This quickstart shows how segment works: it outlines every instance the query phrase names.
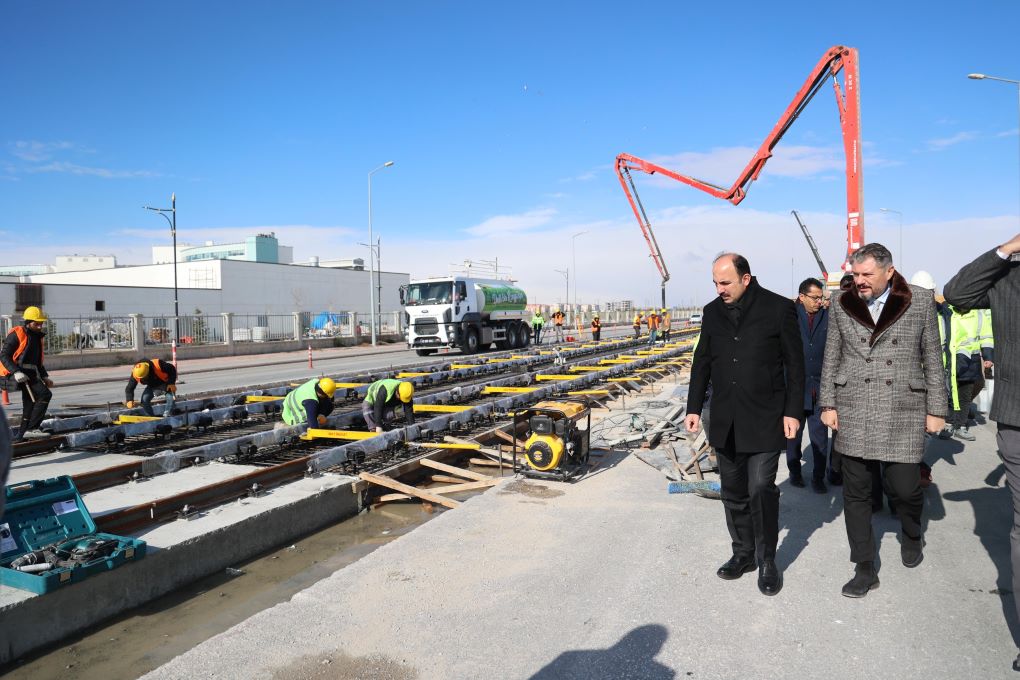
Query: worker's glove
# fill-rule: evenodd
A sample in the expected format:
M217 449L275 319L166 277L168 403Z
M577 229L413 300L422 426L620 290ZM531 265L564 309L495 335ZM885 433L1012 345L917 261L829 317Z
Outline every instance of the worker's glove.
M167 385L166 392L173 394L176 394L177 389L176 385Z
M27 383L29 380L28 376L24 373L20 371L16 371L13 375L17 383L22 384Z
M133 408L136 406L136 402L134 401L129 400L124 402L124 406L129 409Z
M317 418L317 422L320 427L324 427L326 425L327 421L327 417L323 415L318 415Z
M53 388L55 383L52 380L48 378L44 378L43 381L45 385L49 388Z

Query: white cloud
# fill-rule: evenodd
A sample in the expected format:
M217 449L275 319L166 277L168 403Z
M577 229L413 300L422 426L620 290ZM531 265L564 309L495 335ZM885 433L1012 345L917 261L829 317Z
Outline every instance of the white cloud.
M34 173L50 172L59 173L65 173L83 176L93 176L108 179L137 178L145 178L160 177L160 173L148 171L132 171L112 170L107 168L86 166L64 161L54 161L43 165L31 166L28 171Z
M1017 136L1020 132L1020 128L1013 128L1013 129L1000 132L995 136L1000 137L1004 137Z
M949 137L931 139L926 141L927 149L933 151L943 150L951 146L968 141L974 140L978 136L976 132L970 131L961 131Z
M529 231L548 224L558 212L552 208L542 208L515 215L500 215L489 218L477 225L464 229L467 233L478 236L482 236Z
M18 140L11 144L11 153L16 157L29 162L40 162L51 159L56 152L70 150L79 148L74 143L65 141L45 142L34 140Z
M687 152L650 158L652 162L685 175L727 188L736 180L743 169L755 155L757 148L745 146L717 147L707 152ZM841 170L844 166L842 149L837 147L802 145L780 145L774 149L772 158L767 163L765 173L781 177L806 178ZM660 184L679 185L665 178L659 178Z

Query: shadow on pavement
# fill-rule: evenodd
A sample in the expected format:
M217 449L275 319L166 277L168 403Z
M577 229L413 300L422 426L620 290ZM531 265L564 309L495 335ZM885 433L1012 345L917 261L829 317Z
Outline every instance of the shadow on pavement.
M612 647L605 649L577 650L564 652L532 676L530 680L615 680L619 678L640 678L644 680L672 680L677 674L671 669L657 662L654 658L660 651L669 635L665 627L658 624L650 624L633 629Z
M779 528L781 534L784 528L788 531L777 549L776 562L780 569L785 571L793 564L807 546L811 535L817 530L839 517L843 509L842 494L842 486L830 486L827 494L816 494L810 487L804 488L793 487L787 479L778 485L781 493Z
M971 502L975 516L974 534L978 537L997 570L995 589L988 592L999 597L1006 622L1016 645L1020 648L1020 620L1018 620L1012 587L1012 577L1010 535L1013 520L1012 516L1013 512L1011 494L1008 487L987 486L967 490L948 492L944 495L945 500L955 502ZM996 468L985 480L1002 479Z

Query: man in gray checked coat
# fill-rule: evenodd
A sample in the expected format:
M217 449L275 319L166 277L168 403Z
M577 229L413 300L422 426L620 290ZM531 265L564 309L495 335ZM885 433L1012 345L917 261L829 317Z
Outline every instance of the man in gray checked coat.
M944 294L949 304L968 309L991 309L993 330L996 341L996 386L989 418L997 423L997 440L999 455L1004 465L1013 503L1013 527L1010 535L1014 601L1020 617L1020 233L1008 242L984 253L965 267L945 285ZM1013 663L1014 670L1020 671L1020 653Z
M875 562L875 542L872 526L872 476L880 471L892 497L902 526L901 557L904 566L915 567L923 560L921 526L923 499L918 469L924 450L925 432L936 433L942 429L948 406L940 351L935 302L931 291L909 284L893 267L891 252L878 243L863 246L850 257L855 286L841 295L831 309L819 398L823 424L839 432L839 449L842 455L844 515L856 575L841 589L846 597L862 597L879 585Z

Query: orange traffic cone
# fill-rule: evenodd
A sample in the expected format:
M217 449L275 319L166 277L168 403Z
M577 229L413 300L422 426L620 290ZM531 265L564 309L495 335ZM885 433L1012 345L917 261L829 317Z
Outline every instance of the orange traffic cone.
M2 405L11 405L11 402L9 398L9 394L7 389L2 389Z

